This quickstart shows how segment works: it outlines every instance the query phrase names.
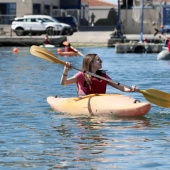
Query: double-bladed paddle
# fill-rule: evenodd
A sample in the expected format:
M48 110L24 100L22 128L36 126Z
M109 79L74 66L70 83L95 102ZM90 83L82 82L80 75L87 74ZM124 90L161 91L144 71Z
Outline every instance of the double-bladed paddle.
M146 90L140 90L139 88L137 92L142 93L144 95L145 99L154 104L162 107L169 108L170 108L170 94L156 89L151 88ZM41 58L49 61L56 64L61 64L65 66L66 64L66 62L62 62L64 61L58 59L55 55L46 49L38 46L33 45L32 47L31 45L30 52L31 54ZM106 78L90 72L77 68L73 66L72 68L79 71L89 74L95 77L97 77L106 81L118 84L121 84ZM131 87L126 86L126 87L131 88Z

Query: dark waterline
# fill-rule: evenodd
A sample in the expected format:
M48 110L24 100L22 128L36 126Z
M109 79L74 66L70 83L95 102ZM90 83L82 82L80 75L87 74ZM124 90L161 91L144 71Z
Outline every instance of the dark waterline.
M94 118L77 117L52 111L46 101L47 96L58 95L62 97L67 97L76 96L76 85L66 86L60 86L60 77L63 71L63 66L58 64L53 64L49 62L31 55L28 47L19 47L19 53L13 53L11 47L0 47L0 73L1 91L0 110L1 114L0 133L0 169L6 170L21 169L41 170L58 169L79 169L83 170L96 169L135 169L169 169L170 165L169 160L170 154L170 110L153 105L150 111L146 116L137 118L130 118L114 117L110 118L104 117L92 117ZM81 48L79 49L83 54L92 53L97 53L103 61L103 69L116 81L129 86L135 84L141 89L155 88L170 93L169 77L170 77L170 61L156 61L157 54L116 54L113 48ZM72 62L76 67L81 67L82 57L59 57L60 60ZM125 94L142 101L146 101L144 97L139 93L127 93ZM115 89L109 87L106 93L123 93ZM52 53L57 54L57 49L52 49ZM72 75L77 71L73 70L68 75Z

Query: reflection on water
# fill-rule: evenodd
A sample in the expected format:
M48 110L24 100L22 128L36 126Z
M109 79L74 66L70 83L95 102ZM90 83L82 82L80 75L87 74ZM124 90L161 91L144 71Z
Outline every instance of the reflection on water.
M170 169L169 161L170 135L169 129L170 127L170 110L153 105L149 113L143 117L75 117L74 115L57 113L51 110L45 99L51 95L58 95L62 97L67 97L76 96L76 85L66 86L60 86L60 77L63 71L63 66L54 64L30 55L29 48L20 47L18 53L13 53L12 48L9 47L0 49L0 75L1 88L0 113L1 111L0 136L0 165L1 169L45 169L107 169ZM169 61L156 61L156 54L115 54L113 48L83 48L79 50L84 54L94 52L98 54L103 61L103 69L108 70L108 74L116 81L120 82L129 86L135 84L141 89L147 89L151 87L165 91L170 93L169 82L170 73L169 70ZM77 67L81 67L82 57L63 57L58 57L64 61L70 61ZM146 101L144 97L139 93L126 93L130 96L142 101ZM109 87L107 93L122 93L114 89ZM57 55L56 48L52 52ZM77 71L73 70L69 74L73 74Z

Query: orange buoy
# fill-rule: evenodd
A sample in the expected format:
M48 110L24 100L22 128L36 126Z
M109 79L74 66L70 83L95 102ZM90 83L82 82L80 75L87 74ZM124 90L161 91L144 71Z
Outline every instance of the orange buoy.
M18 52L18 48L14 48L13 51L13 52L17 53Z
M58 47L57 52L62 52L62 50L63 49L59 48Z

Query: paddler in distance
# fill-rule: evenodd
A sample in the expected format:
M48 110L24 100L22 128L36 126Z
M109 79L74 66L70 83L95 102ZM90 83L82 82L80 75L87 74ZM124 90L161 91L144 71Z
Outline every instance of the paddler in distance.
M65 42L62 43L66 46L65 47L64 51L58 51L58 55L63 56L78 56L78 52L71 48L71 44L65 41Z

